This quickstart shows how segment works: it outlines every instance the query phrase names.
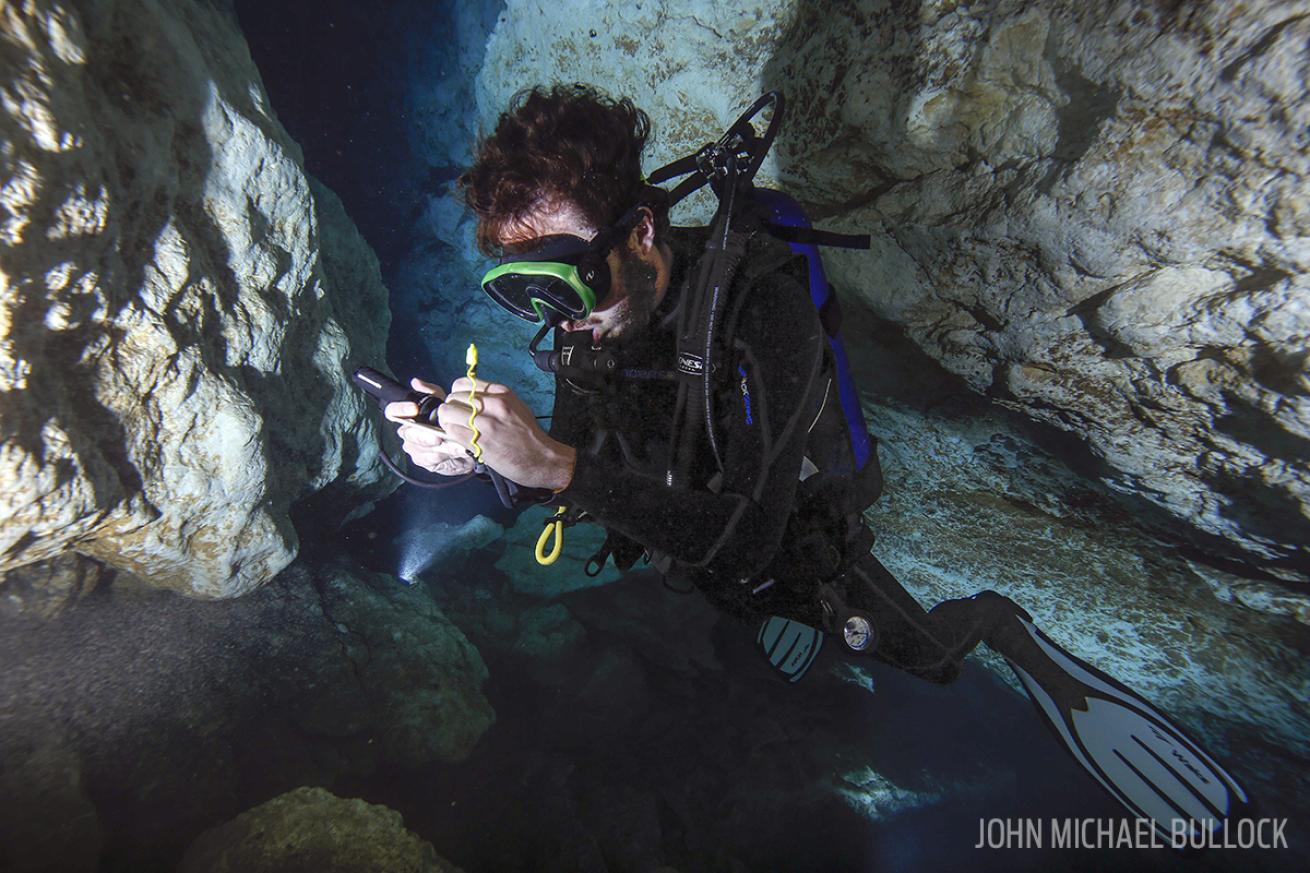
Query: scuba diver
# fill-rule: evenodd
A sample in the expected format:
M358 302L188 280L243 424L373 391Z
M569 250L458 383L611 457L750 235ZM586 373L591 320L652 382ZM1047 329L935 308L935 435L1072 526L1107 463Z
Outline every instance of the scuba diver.
M529 348L535 363L556 375L556 393L549 432L543 431L530 408L507 386L465 376L446 389L418 380L379 396L414 465L445 476L492 475L502 493L555 505L555 528L587 519L606 529L605 546L586 566L593 576L610 556L622 571L644 557L670 580L696 587L714 605L750 625L761 653L785 680L804 677L828 637L849 657L870 657L937 684L957 678L965 656L981 641L1006 658L1042 716L1080 765L1135 816L1152 820L1161 835L1204 833L1246 810L1247 796L1232 776L1142 697L1059 647L1009 598L989 590L925 610L870 552L874 539L862 515L883 490L875 443L867 431L841 345L840 314L815 246L867 246L863 239L812 229L793 199L751 184L784 114L781 94L767 93L718 141L643 178L640 158L650 130L648 117L627 99L615 101L586 85L531 89L516 95L459 183L476 217L478 248L500 262L483 279L483 288L502 308L541 327ZM670 205L707 183L718 194L718 210L707 228L669 226ZM757 135L753 120L765 108L773 109L766 133ZM656 184L686 175L670 193ZM371 370L365 390L387 378ZM554 350L537 347L553 331Z

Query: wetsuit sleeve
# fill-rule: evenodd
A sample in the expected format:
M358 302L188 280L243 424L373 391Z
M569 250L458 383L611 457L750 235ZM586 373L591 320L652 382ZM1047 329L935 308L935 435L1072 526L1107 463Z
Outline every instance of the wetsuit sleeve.
M560 495L562 504L581 507L606 526L648 547L671 555L682 563L734 578L755 577L770 563L780 544L793 504L807 435L818 401L815 391L823 361L822 329L806 288L790 275L777 273L756 280L742 311L735 338L738 385L744 378L746 390L734 392L734 408L719 440L725 469L721 491L669 489L662 481L637 472L609 458L579 451L572 482Z

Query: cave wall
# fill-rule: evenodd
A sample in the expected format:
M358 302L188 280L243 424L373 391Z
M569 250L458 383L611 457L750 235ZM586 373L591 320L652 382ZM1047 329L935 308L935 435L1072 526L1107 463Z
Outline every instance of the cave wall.
M377 262L334 195L305 175L299 149L278 122L229 8L202 1L116 0L94 3L27 0L0 8L0 475L0 572L26 568L19 581L58 576L70 588L85 587L86 560L192 596L235 596L263 584L293 559L299 542L290 517L296 502L316 493L316 511L337 518L391 486L376 458L374 424L346 375L355 361L381 360L390 317Z
M488 131L514 90L543 81L588 81L634 99L656 122L647 165L653 168L708 141L761 91L779 87L788 99L788 122L760 179L797 195L827 227L873 232L873 252L826 254L834 283L901 327L932 357L993 401L1076 435L1104 464L1103 482L1159 509L1202 544L1291 583L1310 579L1310 301L1305 274L1310 258L1310 208L1305 197L1310 20L1298 3L1010 2L755 2L718 6L665 2L561 8L535 0L510 0L492 35L476 88L482 130ZM674 220L704 220L711 204L702 193Z

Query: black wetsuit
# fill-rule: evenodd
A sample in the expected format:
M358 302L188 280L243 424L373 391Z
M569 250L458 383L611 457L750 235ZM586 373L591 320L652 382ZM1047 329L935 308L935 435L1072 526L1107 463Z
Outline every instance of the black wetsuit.
M725 363L715 394L722 472L706 440L691 481L705 487L683 490L666 485L676 383L618 379L594 395L581 395L558 383L551 434L579 449L573 481L560 495L561 504L584 510L609 530L617 565L625 569L643 550L652 554L652 563L692 582L713 604L754 623L775 614L844 638L845 618L861 610L875 625L874 657L929 681L948 682L958 676L964 656L981 641L1006 658L1035 705L1077 762L1136 817L1152 817L1161 833L1179 818L1214 820L1246 809L1246 796L1236 781L1155 709L1126 687L1060 648L1031 624L1031 617L1007 598L990 590L924 610L868 550L873 541L861 514L882 489L876 457L857 475L820 319L809 298L804 258L792 258L786 246L761 234L749 246L728 299L741 305L727 320L729 341L716 356ZM626 351L622 366L650 371L674 369L678 303L687 299L686 277L703 250L704 230L672 229L674 264L669 290L648 331ZM793 681L807 671L812 660L787 661L806 632L791 634L784 654L768 647L785 645L782 631L760 646L777 673Z
M835 581L847 591L847 601L873 615L880 639L877 655L889 663L938 682L955 677L961 659L1000 617L987 598L948 602L927 614L869 552L873 539L861 516L882 490L876 454L860 476L851 476L854 464L828 344L807 287L806 261L766 234L757 234L751 241L731 293L720 360L727 363L714 395L723 467L720 476L707 442L691 481L705 483L701 489L674 490L666 486L677 384L653 379L613 379L591 395L558 379L550 435L579 449L573 479L558 502L585 511L608 530L616 564L623 568L646 550L656 564L671 558L668 574L691 581L713 604L748 622L779 614L822 628L818 584ZM674 370L678 305L686 298L689 270L702 253L707 231L702 228L670 228L668 239L674 255L669 287L646 332L619 351L623 367L651 372Z

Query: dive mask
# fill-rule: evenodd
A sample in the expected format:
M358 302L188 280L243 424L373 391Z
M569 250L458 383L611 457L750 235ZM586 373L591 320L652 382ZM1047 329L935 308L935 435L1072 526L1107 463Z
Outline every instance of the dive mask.
M568 234L551 235L536 240L523 250L510 254L482 277L482 289L498 304L516 316L532 322L566 319L579 320L589 316L610 289L610 270L606 259L610 250L636 223L642 203L632 209L590 241Z
M551 317L550 310L568 319L579 320L589 315L608 290L609 272L604 252L597 257L590 242L571 235L552 235L540 239L524 251L514 253L484 275L481 288L498 304L515 315L529 321L538 322Z

